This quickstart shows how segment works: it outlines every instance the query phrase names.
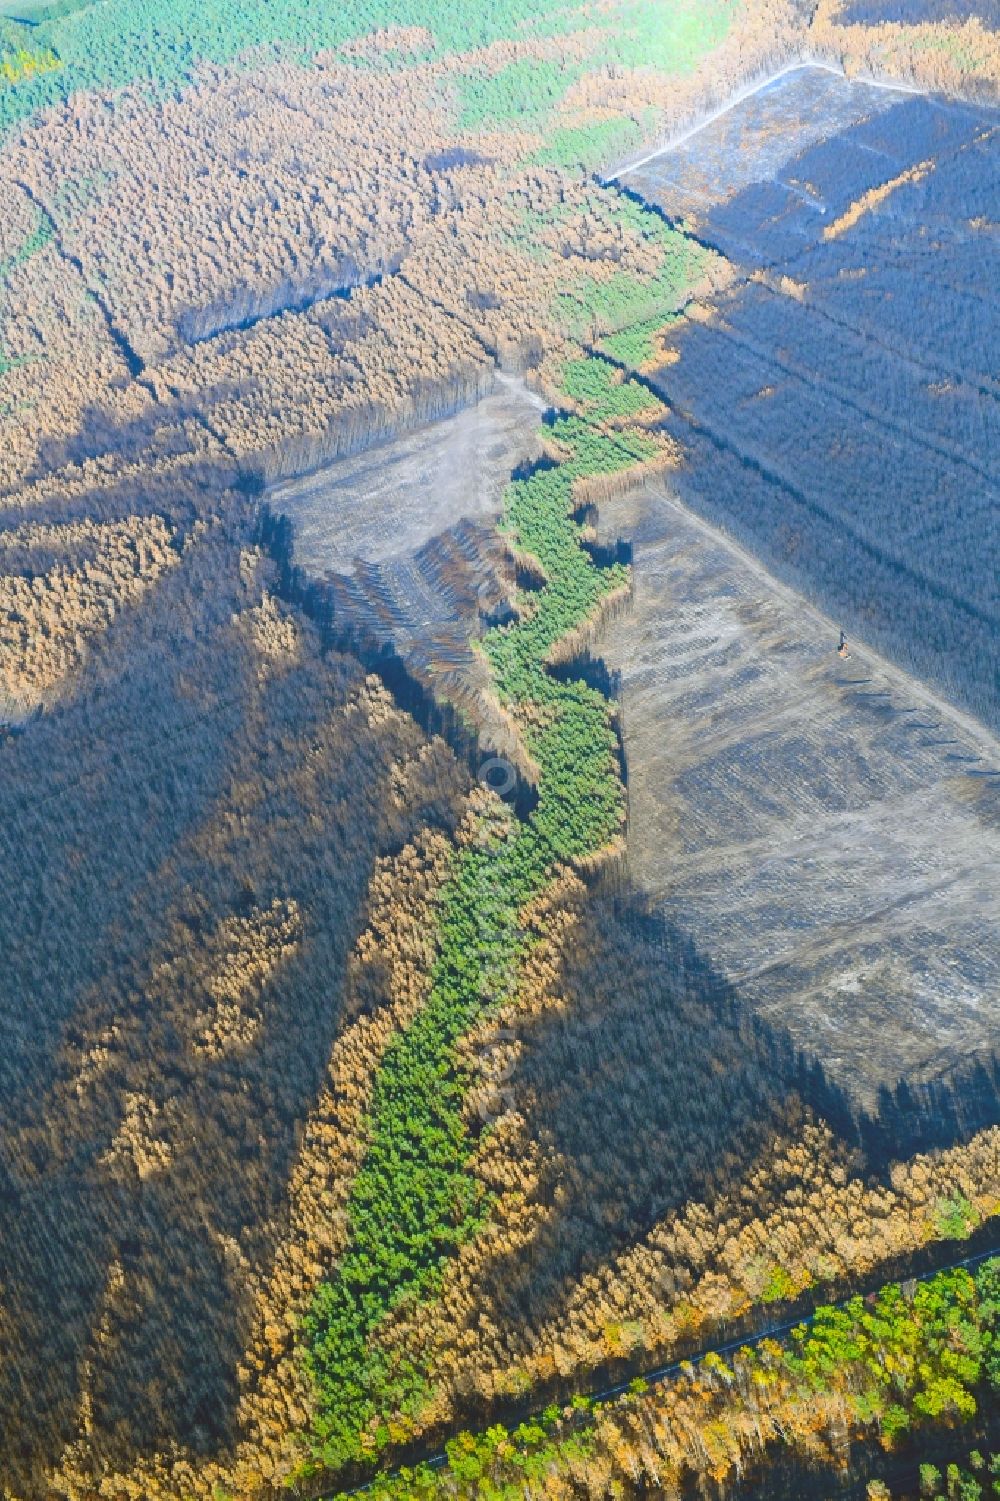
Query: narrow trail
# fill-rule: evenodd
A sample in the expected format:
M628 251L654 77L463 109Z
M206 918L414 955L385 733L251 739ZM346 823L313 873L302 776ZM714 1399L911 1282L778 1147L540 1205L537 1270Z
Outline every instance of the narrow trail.
M811 1325L815 1320L815 1311L767 1328L752 1335L709 1347L696 1354L640 1374L638 1378L650 1384L661 1383L682 1372L685 1367L695 1364L710 1354L723 1355L745 1348L756 1347L765 1340L785 1334L798 1327ZM925 1283L946 1272L973 1267L1000 1255L1000 1245L986 1251L950 1262L914 1277L913 1282ZM602 1401L627 1392L630 1382L627 1381L592 1394L591 1400ZM853 1294L831 1306L843 1309L857 1294ZM912 1279L889 1279L893 1281L908 1281Z
M647 1370L639 1370L618 1384L588 1391L582 1394L592 1403L606 1402L626 1393L633 1381L641 1381L650 1386L663 1384L679 1376L711 1355L722 1357L742 1349L753 1349L768 1339L780 1337L799 1327L808 1327L815 1322L816 1309L745 1336L705 1346L695 1353ZM925 1283L946 1272L972 1268L1000 1255L1000 1243L990 1249L950 1261L911 1278L890 1278L883 1286L909 1281ZM402 1471L395 1469L375 1477L364 1485L347 1490L336 1490L323 1493L318 1501L341 1501L345 1498L367 1494L377 1479L396 1478ZM440 1450L425 1458L416 1460L406 1468L412 1469L421 1464L431 1469L440 1469L447 1463L447 1454ZM854 1293L832 1305L824 1304L819 1306L844 1308L859 1294Z

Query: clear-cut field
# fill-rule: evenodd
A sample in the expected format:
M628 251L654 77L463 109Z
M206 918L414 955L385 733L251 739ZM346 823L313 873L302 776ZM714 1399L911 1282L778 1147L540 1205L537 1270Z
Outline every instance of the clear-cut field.
M1000 747L989 734L853 641L846 661L838 656L838 626L774 579L750 557L660 489L602 507L602 531L634 539L634 607L612 624L602 641L603 655L621 677L624 741L629 773L629 861L633 879L753 1006L821 1061L834 1080L871 1105L880 1085L929 1080L997 1045L1000 1032Z
M303 475L272 486L266 498L274 514L287 517L292 529L292 560L309 580L323 584L338 637L401 659L409 673L441 700L461 707L470 722L485 730L492 746L519 759L518 743L503 717L497 715L485 661L470 646L485 619L507 612L512 569L505 547L496 532L503 492L513 470L538 456L544 402L519 379L498 373L491 391L473 406Z
M842 129L845 84L834 75L809 71L789 75L625 180L668 213L685 211L700 183L698 234L729 257L742 274L675 332L675 359L651 378L672 409L667 424L686 451L678 492L694 509L736 536L781 577L843 619L848 628L995 727L1000 723L998 668L1000 549L1000 397L995 358L1000 336L1000 114L985 108L868 89L862 118ZM757 144L767 141L753 168L742 166L741 141Z
M907 92L847 78L820 67L805 65L780 75L721 112L701 128L682 137L675 146L649 159L635 172L625 171L619 178L623 185L664 209L673 219L688 215L695 220L742 189L775 177L793 155L904 100Z
M294 531L294 561L312 576L331 574L351 575L357 562L380 566L416 554L420 548L463 520L494 520L501 510L502 492L514 466L538 453L538 430L544 403L516 378L498 374L493 391L476 404L453 415L369 447L357 455L339 459L315 471L274 485L266 497L274 512L288 516Z

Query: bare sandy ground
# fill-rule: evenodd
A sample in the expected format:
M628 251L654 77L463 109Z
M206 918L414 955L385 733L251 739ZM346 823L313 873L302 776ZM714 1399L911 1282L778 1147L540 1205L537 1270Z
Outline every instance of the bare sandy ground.
M603 507L601 531L635 542L635 607L611 624L599 648L620 679L630 798L629 859L633 879L767 1018L786 1027L858 1100L872 1105L879 1084L931 1079L1000 1041L1000 746L988 732L855 641L847 661L838 657L839 626L773 578L752 558L660 488Z
M486 749L502 752L525 766L519 740L496 705L488 668L471 644L487 620L501 618L508 606L514 570L496 528L505 488L515 467L538 456L543 401L519 379L498 373L493 391L474 406L272 488L267 495L274 512L288 516L293 526L293 559L312 578L326 581L336 628L354 642L391 651L438 700L450 702L479 733Z
M375 565L413 555L424 545L464 519L493 519L500 513L503 491L516 464L539 453L538 432L544 402L515 377L498 374L494 391L477 404L447 418L336 461L312 473L276 484L267 495L273 509L290 517L294 531L294 560L312 574L351 573L357 559Z

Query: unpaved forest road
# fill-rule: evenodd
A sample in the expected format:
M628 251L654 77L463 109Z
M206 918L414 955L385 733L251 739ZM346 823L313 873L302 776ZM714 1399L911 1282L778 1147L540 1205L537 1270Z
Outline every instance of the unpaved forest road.
M633 1381L640 1380L649 1385L661 1384L683 1373L686 1369L712 1355L724 1356L741 1349L755 1348L765 1340L786 1334L796 1328L811 1325L815 1319L815 1310L779 1324L773 1325L745 1337L705 1347L683 1358L649 1370L641 1370L617 1385L584 1393L590 1402L603 1402L625 1393ZM988 1250L949 1262L909 1279L891 1279L898 1284L910 1280L923 1283L948 1271L974 1267L1000 1255L1000 1243ZM326 1492L320 1501L335 1501L339 1498L367 1494L374 1480L348 1491ZM427 1459L414 1461L412 1468L421 1463L435 1470L447 1462L447 1454L440 1451ZM855 1293L833 1305L820 1305L844 1308L855 1297L869 1295ZM377 1479L393 1478L401 1472L394 1470Z
M802 69L815 69L855 83L902 94L922 95L925 91L913 85L864 75L848 75L842 67L808 55L804 55L763 78L746 84L717 108L702 117L653 150L619 168L602 180L606 183L612 183L641 168L662 155L676 149L740 105L782 79Z

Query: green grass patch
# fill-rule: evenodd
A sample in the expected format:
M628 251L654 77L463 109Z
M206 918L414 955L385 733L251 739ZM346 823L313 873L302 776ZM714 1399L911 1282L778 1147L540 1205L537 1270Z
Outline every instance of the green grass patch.
M698 243L681 229L669 225L661 216L619 193L613 200L615 221L659 255L659 266L652 275L640 278L623 269L603 280L589 274L579 276L560 289L553 299L553 313L566 332L576 338L587 339L597 334L602 335L607 352L631 365L642 361L623 357L634 350L645 357L652 352L652 335L669 324L690 300L692 289L719 259L716 253ZM622 341L617 351L608 342L609 337L620 333Z
M670 74L691 73L704 55L722 43L730 27L735 8L728 0L675 0L670 4L649 5L645 0L634 0L621 6L617 13L617 24L610 40L612 55L617 62L628 67L651 67Z
M561 385L568 395L581 404L588 419L597 422L627 421L662 404L649 390L637 381L629 378L624 379L614 366L604 361L592 358L584 358L568 362L563 371Z
M571 171L593 171L630 151L642 140L643 132L637 121L628 116L619 116L589 125L559 127L551 132L545 144L531 155L530 160L540 165L555 166Z
M677 322L680 314L657 315L627 327L602 339L599 346L602 351L621 364L636 369L655 361L659 353L659 339L673 323Z
M715 254L699 245L681 231L662 226L658 237L661 241L662 259L660 268L652 277L642 280L623 270L605 281L586 274L557 294L553 304L555 314L567 333L578 338L589 338L596 331L606 335L625 330L634 331L637 325L647 328L659 319L659 327L689 300L691 287L708 269Z

